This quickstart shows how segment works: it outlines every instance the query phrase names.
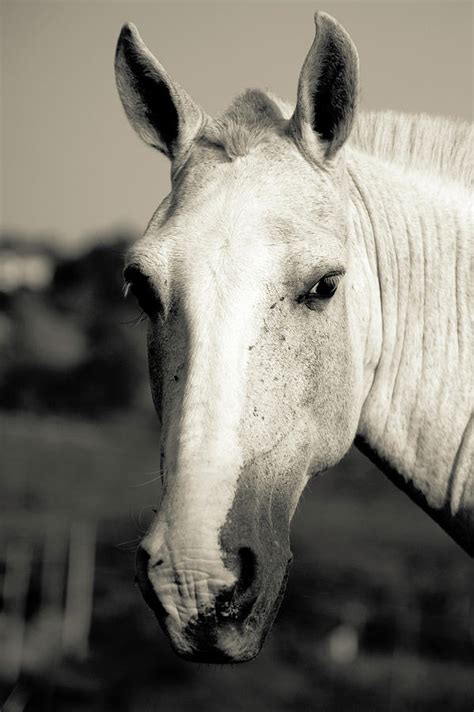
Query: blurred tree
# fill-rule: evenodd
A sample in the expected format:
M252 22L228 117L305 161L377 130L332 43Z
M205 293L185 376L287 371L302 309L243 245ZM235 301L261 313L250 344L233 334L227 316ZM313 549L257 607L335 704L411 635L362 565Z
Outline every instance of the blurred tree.
M132 407L140 402L146 389L145 340L144 329L132 328L139 314L133 300L124 300L122 270L124 254L134 236L126 234L118 234L97 244L79 256L69 257L47 254L53 262L52 279L43 289L37 289L20 282L17 289L11 289L11 279L0 294L0 356L0 403L3 408L64 412L97 417L113 410ZM27 254L30 261L32 250L42 251L41 245L26 247L24 242L17 248L15 268L21 275L18 265ZM15 244L11 242L0 244L11 255Z

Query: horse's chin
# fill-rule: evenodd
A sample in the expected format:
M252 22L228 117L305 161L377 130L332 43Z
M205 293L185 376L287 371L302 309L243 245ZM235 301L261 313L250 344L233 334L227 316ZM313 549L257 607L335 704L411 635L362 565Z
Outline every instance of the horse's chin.
M231 625L221 626L205 640L201 639L197 643L195 639L187 639L184 645L181 641L175 643L172 636L170 636L172 647L176 654L187 661L192 662L212 664L235 664L249 661L255 658L260 652L263 645L264 637L255 633L245 633Z
M250 623L239 624L231 622L219 623L210 620L206 615L189 622L183 631L166 619L159 622L161 626L169 639L172 649L179 657L191 662L214 664L234 664L251 660L260 653L267 633L271 625L261 625L253 619Z

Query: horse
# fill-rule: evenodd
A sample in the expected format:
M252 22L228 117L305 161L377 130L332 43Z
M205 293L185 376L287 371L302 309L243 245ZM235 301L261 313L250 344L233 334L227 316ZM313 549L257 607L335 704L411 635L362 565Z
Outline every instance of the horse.
M451 120L385 112L368 114L358 111L359 65L357 51L348 33L327 13L315 15L316 35L301 70L294 108L268 92L247 89L218 119L208 116L170 76L145 45L133 23L122 27L115 62L117 88L128 119L140 137L171 160L171 190L126 258L124 280L148 318L148 350L151 390L161 429L162 502L137 552L137 579L142 593L179 656L191 661L217 663L248 661L257 655L279 609L292 557L289 536L291 519L308 480L339 462L353 442L440 524L468 553L473 554L474 502L470 295L470 262L472 219L472 126Z

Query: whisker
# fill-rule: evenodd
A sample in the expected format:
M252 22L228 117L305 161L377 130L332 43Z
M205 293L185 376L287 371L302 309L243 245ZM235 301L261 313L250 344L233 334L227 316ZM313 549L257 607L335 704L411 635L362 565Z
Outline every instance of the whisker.
M136 544L140 541L140 537L135 537L135 538L116 544L116 548L121 548L130 544ZM128 547L133 549L135 547Z
M142 483L129 485L129 488L139 488L150 484L159 480L163 480L164 475L163 474L159 474L155 477L147 481Z
M121 325L128 325L137 326L141 323L147 320L148 317L144 311L143 311L137 316L130 320L120 322Z
M155 514L156 512L156 507L155 509L153 505L144 505L140 510L138 514L137 521L138 528L139 528L142 533L144 533L148 530L143 528L142 523L142 517L145 511L151 509Z
M154 505L144 505L137 514L137 513L130 510L129 514L132 521L134 525L139 531L141 535L146 534L148 528L143 528L142 521L142 516L145 511L151 509L156 515L157 511Z

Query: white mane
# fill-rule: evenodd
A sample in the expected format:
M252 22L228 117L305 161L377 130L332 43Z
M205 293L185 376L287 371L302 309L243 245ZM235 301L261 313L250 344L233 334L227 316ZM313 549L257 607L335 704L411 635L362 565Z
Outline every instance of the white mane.
M474 179L474 126L467 122L439 117L432 117L424 114L412 115L389 111L364 113L360 112L356 120L350 139L350 143L361 150L387 161L418 170L433 172L448 179L472 186Z

